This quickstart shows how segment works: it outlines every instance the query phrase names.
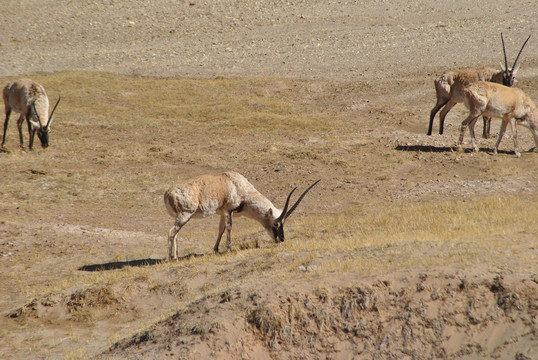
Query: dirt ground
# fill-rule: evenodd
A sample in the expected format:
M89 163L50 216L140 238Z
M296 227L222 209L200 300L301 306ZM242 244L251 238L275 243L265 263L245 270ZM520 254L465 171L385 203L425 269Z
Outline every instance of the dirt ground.
M538 359L538 238L536 231L538 188L538 157L528 130L519 129L522 158L515 159L510 131L505 136L497 156L490 155L501 121L493 119L491 139L479 139L480 153L453 151L461 120L466 116L463 105L456 106L448 116L444 135L437 135L437 118L433 136L426 136L429 114L435 102L433 78L447 69L477 66L497 66L503 59L499 32L504 32L509 64L525 39L538 28L538 3L524 0L507 6L504 1L472 2L459 0L442 3L430 0L394 1L199 1L3 1L0 18L0 76L4 82L22 76L42 79L53 102L67 82L94 73L97 92L102 78L104 95L109 73L142 83L148 79L259 80L237 91L238 96L287 99L338 125L333 128L300 129L292 134L262 129L282 137L277 141L256 133L242 133L240 139L219 138L219 127L199 131L186 129L183 137L171 138L172 127L131 129L106 125L106 117L125 110L101 98L80 105L80 113L70 116L61 108L71 101L64 95L50 149L19 152L13 114L6 152L0 152L0 358L209 359ZM165 184L209 171L239 170L266 194L277 196L319 178L323 180L304 203L296 218L338 219L338 214L360 208L361 215L407 204L472 203L477 199L500 199L494 208L508 219L520 202L528 206L521 230L490 230L479 240L493 245L467 245L464 241L430 246L417 241L372 246L371 250L348 249L322 255L271 245L256 224L237 234L242 250L220 257L210 254L218 220L188 225L193 239L205 239L202 245L190 242L180 265L160 263L166 255L165 235L172 222L161 203ZM538 43L533 36L520 58L519 87L538 100ZM326 263L349 260L387 264L364 273L353 269L323 270ZM458 256L476 256L476 260L424 262L420 257L454 252L459 245ZM158 100L138 106L156 113L163 111ZM330 231L311 220L315 239ZM128 156L137 143L146 153L138 159ZM82 114L84 108L89 118L104 121L94 128ZM495 255L480 255L480 249L499 247ZM418 265L397 266L407 256ZM140 90L126 88L122 95L126 98ZM290 229L291 241L297 241L301 233Z

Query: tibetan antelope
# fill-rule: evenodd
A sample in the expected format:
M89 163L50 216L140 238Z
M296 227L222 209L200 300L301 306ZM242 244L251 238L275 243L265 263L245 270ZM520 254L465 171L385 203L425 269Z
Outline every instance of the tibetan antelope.
M178 258L177 234L180 230L191 218L216 214L221 216L218 236L213 249L217 253L221 237L226 229L227 235L227 250L231 250L231 238L232 216L234 214L247 216L261 223L275 242L284 242L284 224L286 220L292 213L309 190L321 180L318 180L305 190L292 207L288 210L289 201L296 188L291 191L282 210L277 208L265 197L243 176L236 172L226 172L218 175L203 175L170 187L164 194L164 202L168 212L175 220L174 226L170 230L168 235L169 255L169 260Z
M427 135L432 135L433 122L436 114L441 109L440 115L439 134L443 134L445 117L448 113L456 104L464 101L463 89L471 83L478 81L486 81L498 83L511 87L515 84L515 76L519 68L517 65L518 60L525 46L530 38L529 36L521 48L512 67L508 68L504 39L501 32L504 57L504 67L501 62L501 71L489 67L473 68L469 68L446 72L434 80L437 99L436 105L431 111L429 125ZM489 138L491 118L484 117L483 138Z
M470 112L466 119L462 122L459 140L457 145L460 150L462 144L466 127L469 127L472 143L473 150L477 152L479 150L475 142L474 126L479 116L484 116L501 118L502 120L499 136L493 150L494 155L496 153L507 126L510 122L514 141L514 150L516 157L522 156L518 151L517 136L517 129L516 125L522 125L528 128L532 134L538 150L538 129L537 125L538 117L538 111L532 100L520 89L507 87L500 84L488 82L476 82L471 84L464 89L464 103Z
M6 139L6 133L10 115L13 110L20 114L17 124L20 142L20 146L23 147L23 143L22 124L26 118L29 134L29 149L32 150L34 137L36 132L43 148L49 147L49 141L50 127L53 120L53 116L60 100L60 96L49 117L48 113L49 109L49 101L44 88L40 84L28 79L21 79L7 84L3 90L3 97L5 109L5 118L2 142L1 147L4 147Z

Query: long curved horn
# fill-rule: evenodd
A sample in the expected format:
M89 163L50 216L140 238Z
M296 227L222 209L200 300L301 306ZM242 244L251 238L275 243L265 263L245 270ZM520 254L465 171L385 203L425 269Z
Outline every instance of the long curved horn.
M529 36L524 43L520 50L512 67L512 72L515 69L517 62L523 50L523 49L529 40L531 36L530 34Z
M504 57L505 67L504 71L507 73L508 72L507 57L506 53L504 40L502 31L501 33L501 38L502 42L503 50Z
M56 109L61 99L61 97L60 95L53 109L49 118L48 125L47 123L46 129L48 130L53 120L53 116Z
M286 202L281 214L275 221L277 222L281 222L285 220L286 216L287 210L291 196L293 193L297 188L296 186L289 194L287 198Z
M318 179L318 180L308 187L298 199L296 202L291 208L285 215L283 221L292 214L292 213L297 207L301 201L310 189L314 187L321 179Z
M39 122L40 128L44 127L42 125L42 124L41 120L35 106L35 100L32 104L33 109L36 116Z

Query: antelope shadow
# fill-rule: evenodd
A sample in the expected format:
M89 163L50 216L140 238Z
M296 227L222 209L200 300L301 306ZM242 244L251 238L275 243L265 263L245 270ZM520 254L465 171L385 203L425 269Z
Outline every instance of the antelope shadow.
M121 269L125 267L139 267L152 266L160 264L166 262L166 258L158 259L148 258L146 259L138 259L127 261L117 261L99 264L84 265L78 268L79 271L86 271L90 272L114 270ZM200 257L205 255L203 254L191 253L181 257L176 261L186 260L195 257Z
M395 149L399 151L418 152L430 152L434 153L453 152L458 152L457 147L440 146L426 145L398 145ZM489 148L479 148L480 152L484 152L489 154L493 154L493 149ZM514 154L513 151L499 149L498 152L500 154ZM470 148L464 148L463 151L465 153L472 153L474 149ZM522 153L529 152L533 152L534 148L527 151L519 151Z
M446 152L451 152L456 151L455 147L440 146L426 145L398 145L395 149L399 151L418 152L416 151L425 152L433 152L437 153Z

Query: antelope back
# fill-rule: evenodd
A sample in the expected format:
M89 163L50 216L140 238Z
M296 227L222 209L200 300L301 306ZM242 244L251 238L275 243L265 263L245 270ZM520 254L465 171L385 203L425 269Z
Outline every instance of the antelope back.
M238 192L237 186L224 174L218 175L203 175L171 186L165 193L164 198L165 204L170 215L175 216L180 213L199 213L204 216L212 215L222 210L231 210L239 206L242 200Z
M36 127L40 127L37 115L43 122L48 123L49 117L48 111L49 109L49 102L44 88L40 84L28 79L20 79L12 82L6 85L3 92L4 100L6 106L20 113L25 114L32 113L32 124ZM33 108L34 104L37 114L34 113Z
M500 84L488 82L478 82L470 85L466 90L467 94L466 105L470 108L476 108L483 109L486 115L502 118L509 114L518 118L523 117L535 108L533 103L527 94L520 89L507 87Z

